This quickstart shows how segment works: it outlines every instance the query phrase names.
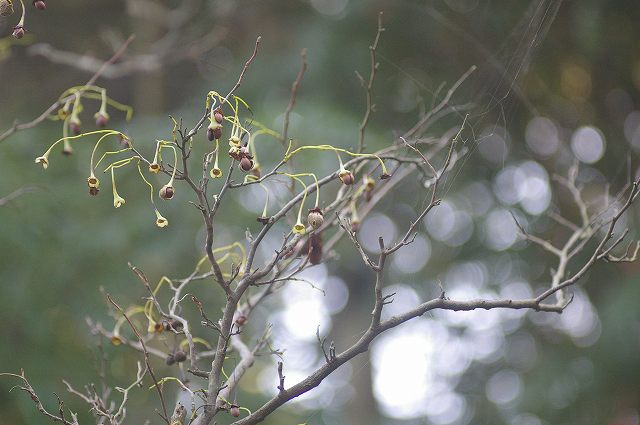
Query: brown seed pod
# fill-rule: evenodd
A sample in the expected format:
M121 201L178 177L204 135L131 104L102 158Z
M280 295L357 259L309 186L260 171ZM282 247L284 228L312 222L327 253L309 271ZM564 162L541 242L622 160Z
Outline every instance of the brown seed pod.
M12 35L17 39L19 39L23 38L25 34L25 30L23 26L21 25L16 25L13 29Z
M175 352L173 356L176 362L178 363L183 362L187 359L187 355L184 351L180 350L179 350Z
M307 218L307 222L315 229L319 228L323 223L324 221L323 213L319 207L315 207L315 208L309 210L309 212Z
M220 123L216 122L211 122L208 127L207 130L207 137L209 141L213 141L215 139L219 139L222 135L222 126Z
M347 170L343 170L339 173L339 177L343 184L348 185L353 185L355 181L355 179L351 171Z
M261 217L257 217L257 221L265 225L269 223L270 217L264 216L259 216Z
M166 364L168 365L172 365L176 362L175 358L173 354L168 354L166 359L165 360Z
M235 321L236 325L240 326L238 327L245 325L248 320L247 316L245 314L241 313L240 313L236 316Z
M69 127L73 134L78 135L80 135L82 131L81 126L81 124L79 120L74 120L69 122Z
M40 0L34 0L33 3L33 5L36 9L41 10L45 10L46 8L46 4L44 1Z
M99 188L95 187L90 187L89 190L89 194L92 196L97 196L99 192Z
M323 251L322 246L322 236L314 232L309 236L308 249L308 256L310 264L316 265L320 263L322 259L322 255Z
M159 194L160 198L165 199L163 200L168 200L172 199L175 193L174 187L167 184L160 189Z
M229 410L230 415L237 418L238 417L240 416L240 411L239 406L235 405L232 405Z
M108 123L110 118L106 115L102 113L99 112L95 114L96 126L100 128L104 128Z
M240 163L239 165L242 171L249 172L253 167L253 161L247 157L246 156L241 158Z
M218 124L222 124L223 120L223 115L220 110L218 110L214 112L214 119Z

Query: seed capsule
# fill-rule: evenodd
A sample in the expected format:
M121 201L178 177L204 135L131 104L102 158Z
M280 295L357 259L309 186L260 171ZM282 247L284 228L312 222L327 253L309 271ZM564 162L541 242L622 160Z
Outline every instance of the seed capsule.
M182 362L184 362L187 358L187 356L185 352L181 350L177 350L179 351L175 352L174 357L175 361L179 363Z
M239 314L238 314L235 320L236 325L241 326L242 326L246 323L248 319L246 315L241 313Z
M348 185L353 185L355 181L355 179L351 171L347 170L343 170L339 173L339 177L343 184Z
M81 128L81 124L80 120L75 120L71 119L73 120L69 122L69 126L70 130L75 134L73 135L80 135L82 131Z
M12 35L17 39L19 39L23 38L25 34L25 30L23 26L21 25L16 25L13 29Z
M322 211L319 207L315 207L317 208L310 209L307 218L307 222L315 229L319 228L323 224L324 220Z
M231 416L236 417L236 418L240 416L240 410L238 406L233 404L229 410L229 414L230 412Z
M243 171L248 172L253 168L253 161L250 159L246 157L242 157L242 158L240 161L240 167Z
M94 116L94 117L96 121L96 126L100 128L103 128L108 124L109 120L109 116L103 113L97 112Z
M46 8L46 4L44 1L40 0L34 0L33 3L34 7L39 10L45 10Z
M173 187L174 186L166 185L160 189L159 194L160 197L165 200L169 200L173 198L175 191Z

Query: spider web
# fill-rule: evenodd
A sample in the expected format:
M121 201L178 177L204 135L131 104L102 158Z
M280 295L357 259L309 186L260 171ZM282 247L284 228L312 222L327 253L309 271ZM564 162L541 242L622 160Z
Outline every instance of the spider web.
M536 53L544 40L563 2L562 0L531 0L519 21L511 31L495 54L470 34L449 20L433 7L426 10L434 20L447 27L450 33L461 38L484 56L486 61L478 65L478 70L464 84L471 84L476 88L470 98L475 107L467 117L467 128L464 132L467 151L464 157L454 165L454 169L445 179L445 188L444 195L448 194L465 165L474 154L482 142L493 136L498 128L507 128L516 107L523 106L533 115L539 114L520 86L522 79L527 73ZM466 117L464 112L455 112L461 122ZM478 135L478 128L491 129L482 135Z

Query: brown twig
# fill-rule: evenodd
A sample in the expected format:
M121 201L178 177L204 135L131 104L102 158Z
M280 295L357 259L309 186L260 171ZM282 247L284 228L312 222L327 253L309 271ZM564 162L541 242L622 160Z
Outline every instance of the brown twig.
M378 22L376 35L373 44L369 46L370 56L370 73L368 81L366 85L363 77L356 71L356 74L360 80L362 85L365 89L366 93L366 111L359 127L358 153L364 152L365 146L365 132L371 116L375 109L375 105L373 102L373 86L379 65L377 61L376 54L381 35L385 30L382 25L382 19L383 13L379 11L378 18Z
M0 143L17 131L33 128L45 120L52 113L63 105L69 100L74 98L77 93L68 96L55 102L39 116L31 121L20 124L16 121L12 126L1 134L0 135ZM103 63L101 67L96 72L87 82L85 86L93 85L105 70L110 65L120 58L135 37L134 34L128 38L118 50L114 53L110 59ZM82 93L82 89L78 91Z

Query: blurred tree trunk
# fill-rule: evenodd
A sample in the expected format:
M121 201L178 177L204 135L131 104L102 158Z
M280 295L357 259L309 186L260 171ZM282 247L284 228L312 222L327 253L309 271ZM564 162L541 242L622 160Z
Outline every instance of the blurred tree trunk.
M370 322L373 303L371 292L370 277L356 274L352 270L344 269L337 272L338 276L343 276L349 289L349 301L347 305L334 319L334 329L333 336L336 342L337 353L353 343L361 336L363 330L367 328ZM350 362L352 369L351 384L355 390L355 394L349 403L345 406L342 424L349 425L380 425L376 401L373 394L372 370L369 351L353 358Z
M164 70L160 69L152 73L139 73L135 76L133 84L133 105L137 115L157 115L166 110L165 99L165 88L164 84L165 76ZM149 53L151 44L158 40L162 35L161 29L157 22L136 16L130 17L132 27L137 38L131 47L135 49L135 53Z

